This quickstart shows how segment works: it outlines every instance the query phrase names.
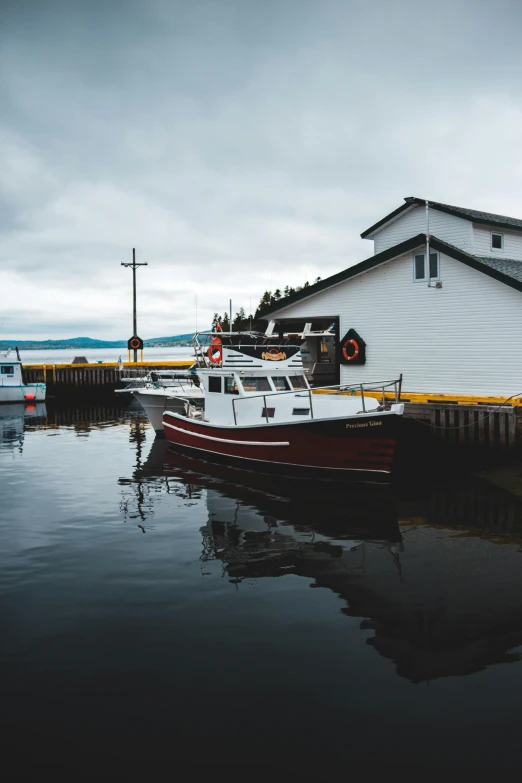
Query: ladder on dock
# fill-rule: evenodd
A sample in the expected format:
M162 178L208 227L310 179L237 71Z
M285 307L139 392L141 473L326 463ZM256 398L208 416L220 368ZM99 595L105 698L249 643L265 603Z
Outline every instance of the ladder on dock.
M192 339L192 344L194 349L196 362L197 367L208 368L212 366L209 358L207 353L208 349L208 345L203 346L199 340L199 335L195 334Z

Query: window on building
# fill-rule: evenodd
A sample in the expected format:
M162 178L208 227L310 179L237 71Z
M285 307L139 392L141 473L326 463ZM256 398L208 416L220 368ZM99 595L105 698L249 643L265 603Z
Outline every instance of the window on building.
M283 377L272 377L272 382L276 391L290 391L290 386L286 377L282 376Z
M269 392L273 390L270 385L267 377L261 377L251 376L249 377L245 377L241 379L242 384L245 392Z
M221 376L209 376L209 392L214 393L221 393L222 388L221 383Z
M425 260L426 258L426 253L419 253L414 255L414 281L427 281L428 278ZM430 252L429 276L430 280L435 280L439 279L439 256L438 252Z
M3 375L13 375L14 373L14 365L2 365L0 369L0 373Z
M301 375L294 376L290 376L289 379L291 383L294 390L305 390L308 388L307 386L305 377Z
M234 377L225 377L225 394L237 394L239 393L237 385Z
M491 232L491 248L494 250L503 250L504 246L504 235L501 233Z

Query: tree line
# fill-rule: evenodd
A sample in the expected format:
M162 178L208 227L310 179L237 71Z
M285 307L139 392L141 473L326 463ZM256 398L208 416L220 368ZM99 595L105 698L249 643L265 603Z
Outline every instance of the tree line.
M212 325L212 330L215 330L218 322L224 332L237 331L264 330L266 324L259 321L261 314L286 298L290 297L306 288L310 287L310 283L307 280L302 286L292 287L286 285L282 291L278 288L273 292L266 290L260 300L255 312L247 315L243 307L240 308L233 319L231 325L229 315L226 311L222 316L216 312L213 316ZM319 282L322 278L318 277L314 280L314 284Z

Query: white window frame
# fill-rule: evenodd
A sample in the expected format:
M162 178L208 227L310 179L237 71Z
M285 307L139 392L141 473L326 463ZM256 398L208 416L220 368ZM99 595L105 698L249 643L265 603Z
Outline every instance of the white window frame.
M494 252L503 252L504 250L504 233L496 231L491 231L491 239L490 243L491 251ZM501 246L502 247L498 248L493 247L493 235L496 235L501 237Z
M422 252L415 252L413 255L413 263L412 267L413 277L413 281L416 283L428 282L428 278L426 274L426 252L425 250ZM415 274L416 268L416 257L422 255L424 259L424 278L416 278ZM441 267L440 256L440 252L430 249L430 255L436 254L437 258L437 263L438 275L435 277L429 277L430 281L436 281L440 280Z

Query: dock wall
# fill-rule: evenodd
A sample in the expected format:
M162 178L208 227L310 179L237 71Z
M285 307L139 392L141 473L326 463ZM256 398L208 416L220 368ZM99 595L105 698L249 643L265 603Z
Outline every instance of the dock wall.
M506 397L433 394L421 394L404 391L400 399L405 403L405 418L432 437L455 445L510 450L522 445L522 396L510 399ZM188 369L192 361L172 361L168 362L124 362L122 370L117 363L89 364L56 364L24 365L23 374L25 383L43 382L47 383L47 399L99 399L111 395L116 389L124 387L121 377L141 377L154 370ZM364 392L369 396L382 396L371 392ZM392 396L386 395L390 402Z
M126 385L121 381L121 377L141 377L154 370L187 369L192 365L192 361L173 361L169 362L124 362L122 370L117 363L89 364L57 364L23 365L23 371L24 383L47 383L47 397L87 397L107 394Z

